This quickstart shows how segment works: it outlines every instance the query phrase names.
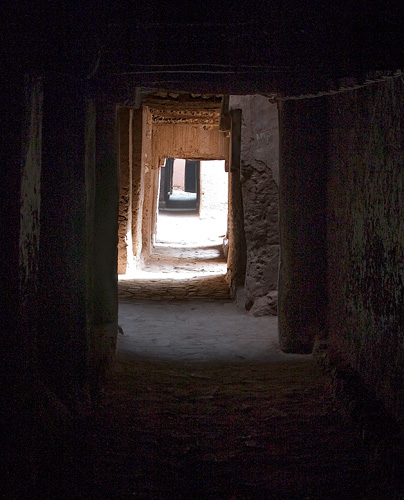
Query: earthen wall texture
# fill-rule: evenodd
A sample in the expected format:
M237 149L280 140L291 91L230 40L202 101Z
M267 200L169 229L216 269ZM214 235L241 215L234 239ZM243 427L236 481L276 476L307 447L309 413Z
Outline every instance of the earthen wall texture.
M85 307L87 294L86 279L86 210L87 206L86 193L86 157L89 153L84 133L86 129L88 107L87 102L80 89L73 85L58 86L47 80L44 84L42 142L41 201L40 220L41 236L39 244L39 259L38 292L40 297L37 348L41 372L57 396L65 392L67 387L80 385L86 375L87 363L87 319Z
M132 152L130 146L131 142L129 136L131 127L130 122L132 118L130 109L122 107L119 111L119 137L120 185L119 208L118 250L118 274L125 274L127 265L128 253L127 249L128 245L127 240L127 234L131 224L131 190L132 174L131 169L132 165L131 158Z
M228 183L228 197L229 201L228 210L228 230L229 246L227 259L228 265L228 278L231 297L236 298L238 288L243 287L245 279L246 261L246 245L244 229L244 219L242 197L242 192L239 169L229 174Z
M115 104L106 102L100 99L97 103L96 136L96 155L94 223L94 275L93 279L94 323L94 342L90 351L94 358L93 362L98 363L100 378L108 370L114 353L116 344L118 313L117 282L119 199L119 174L118 135L119 125L117 108Z
M132 153L132 224L131 228L132 240L133 261L129 262L129 266L135 266L139 262L142 249L142 217L143 207L144 185L143 186L144 178L143 151L143 123L144 118L142 109L135 109L133 113L132 134L133 132L132 145L133 150ZM148 144L144 144L145 149Z
M277 106L270 103L266 97L258 96L231 97L230 106L234 109L242 109L241 154L241 166L240 177L242 185L242 192L244 216L244 227L247 249L247 262L245 282L246 306L252 309L252 313L258 315L271 313L276 315L276 291L278 287L279 247L279 230L278 211L279 135Z
M326 306L326 228L327 151L328 147L327 136L327 105L326 98L287 101L280 104L280 189L279 193L281 254L279 280L279 323L280 345L285 352L308 353L312 351L315 339L321 337L325 322L324 317Z
M21 186L20 231L20 265L22 294L26 301L22 307L27 308L34 297L29 294L36 295L36 282L38 271L38 258L40 235L40 187L41 165L42 127L42 111L43 99L41 79L33 79L27 86L27 124L24 131L26 135L23 139L23 168Z
M164 164L164 158L170 157L188 159L202 159L209 160L222 159L226 160L228 155L229 147L229 140L224 133L220 132L217 126L190 125L168 124L163 125L154 125L152 142L153 152L153 165L155 166Z
M150 110L146 107L143 108L142 141L142 163L141 167L143 176L140 180L141 191L141 195L143 199L143 203L138 213L138 224L141 216L142 246L141 254L145 259L150 255L151 249L152 227L153 210L154 180L153 169L157 169L158 165L153 163L153 151L152 140L153 130Z
M401 418L404 411L404 377L402 368L404 363L404 111L403 81L395 80L332 97L329 102L329 153L328 206L328 277L330 348L335 359L352 366L387 408Z

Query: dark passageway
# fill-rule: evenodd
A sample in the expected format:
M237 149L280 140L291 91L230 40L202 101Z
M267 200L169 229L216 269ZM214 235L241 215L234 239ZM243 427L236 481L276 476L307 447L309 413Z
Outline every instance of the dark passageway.
M225 275L227 265L219 247L192 247L203 234L195 229L195 242L188 231L175 233L175 228L202 223L189 216L181 222L174 216L167 222L165 237L173 241L158 244L138 276L121 279L119 283L119 320L124 334L119 336L113 371L98 403L93 423L95 494L103 498L234 500L289 499L304 500L377 499L394 498L394 490L371 473L361 448L361 441L354 428L342 418L320 365L321 356L285 354L279 349L277 316L255 317L247 313L242 304L231 301ZM183 236L190 239L181 246L174 246Z
M120 309L119 319L124 335L119 337L113 372L98 403L93 430L96 495L106 498L233 500L282 499L384 499L395 493L383 483L368 470L357 433L340 415L321 368L313 355L283 354L279 347L276 316L253 317L239 304L230 300L224 274L226 266L222 255L211 260L212 248L155 247L147 266L135 278L121 280L119 284ZM226 288L227 299L223 301L223 284Z
M96 443L94 461L96 490L104 498L175 499L227 500L268 499L353 499L385 499L394 497L389 485L382 486L368 468L358 439L350 428L341 419L313 360L278 362L191 362L166 362L138 356L133 361L120 353L112 379L108 384L99 403L92 431Z
M164 214L160 217L156 243L149 258L134 275L122 275L118 284L119 302L119 322L124 334L119 336L113 373L99 401L93 428L95 444L94 466L97 489L102 498L181 499L197 498L202 500L293 499L383 499L389 492L371 477L359 445L360 439L339 415L320 368L312 355L286 355L279 349L278 318L274 316L255 317L247 313L242 302L231 301L226 275L227 267L219 237L222 221L192 215Z
M95 482L102 498L177 499L225 500L270 499L379 499L394 498L392 490L370 472L361 449L360 440L352 427L341 418L321 370L312 356L286 355L279 351L275 317L253 318L228 301L146 302L127 299L119 307L136 307L136 333L131 333L124 324L124 336L120 338L113 373L98 404L93 425Z
M99 0L95 9L90 3L3 2L0 8L3 28L0 133L1 246L0 291L2 371L0 497L9 500L116 500L134 498L146 500L314 500L327 499L402 500L404 496L404 316L404 202L404 120L403 39L401 2L382 8L375 2L262 2L136 2ZM180 188L193 193L191 223L179 242L170 245L160 226L171 190L167 158L185 161ZM207 244L184 242L196 228L194 221L204 219L204 194L208 184L225 186L226 216ZM207 159L227 181L203 179Z

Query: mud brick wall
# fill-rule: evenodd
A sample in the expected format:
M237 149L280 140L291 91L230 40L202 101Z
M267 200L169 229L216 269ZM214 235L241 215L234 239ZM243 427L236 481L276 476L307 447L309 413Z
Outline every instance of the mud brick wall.
M404 413L404 380L402 368L404 363L404 185L404 104L403 81L397 79L333 97L329 101L329 155L328 204L328 287L329 305L328 318L330 333L331 354L335 360L353 367L384 405L398 417Z

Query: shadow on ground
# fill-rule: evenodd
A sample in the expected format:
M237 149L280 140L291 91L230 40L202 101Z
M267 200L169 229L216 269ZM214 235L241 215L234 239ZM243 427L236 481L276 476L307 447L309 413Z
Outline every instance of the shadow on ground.
M297 361L272 363L169 363L146 358L134 360L118 356L113 374L99 402L93 428L95 482L100 499L202 499L206 500L289 499L376 499L391 498L388 491L379 488L376 481L367 472L359 441L341 419L334 406L319 368L311 356Z

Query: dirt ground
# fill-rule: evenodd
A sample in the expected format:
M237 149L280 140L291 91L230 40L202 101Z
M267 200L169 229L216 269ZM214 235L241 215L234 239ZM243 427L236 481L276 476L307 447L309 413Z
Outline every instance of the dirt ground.
M272 364L264 363L171 363L158 361L118 359L115 371L99 403L93 434L95 449L95 481L99 497L107 499L210 499L214 500L281 499L394 499L367 471L358 436L342 420L328 392L323 376L312 358L299 361Z
M224 258L197 248L186 250L184 241L177 243L177 250L156 249L157 257L138 276L120 280L121 319L127 332L120 339L113 371L99 399L88 433L93 455L87 458L91 491L85 498L103 499L182 500L353 500L398 499L387 485L380 482L367 468L360 438L341 416L329 390L329 382L312 356L289 356L281 353L275 339L276 318L249 318L226 299L205 294L203 280L216 280L223 288L225 267ZM184 295L184 289L197 292L194 296ZM195 235L201 234L193 227L196 219L190 219ZM205 245L213 247L219 243L212 240Z

